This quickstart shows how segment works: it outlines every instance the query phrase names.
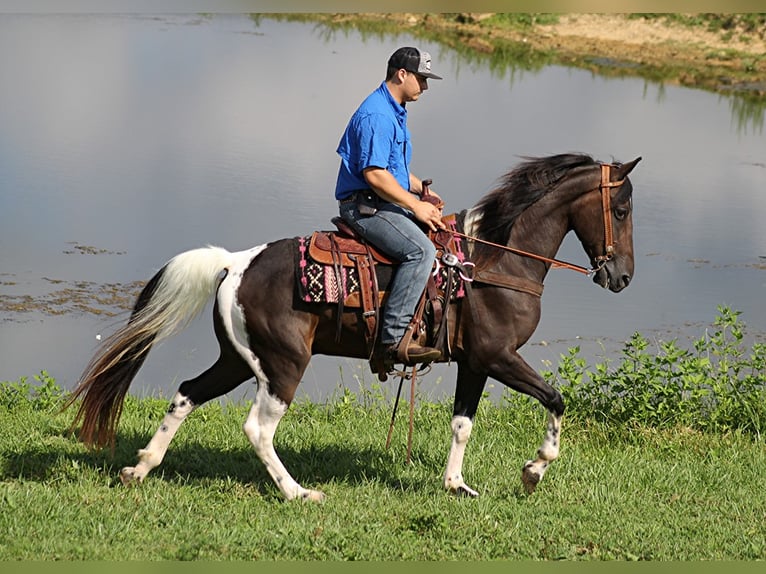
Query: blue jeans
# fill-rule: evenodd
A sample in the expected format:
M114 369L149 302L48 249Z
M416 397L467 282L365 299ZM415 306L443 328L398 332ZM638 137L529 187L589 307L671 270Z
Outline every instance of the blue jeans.
M355 202L340 204L340 215L353 229L377 248L399 263L389 287L387 301L382 311L381 344L390 345L400 341L411 319L431 273L436 253L436 248L423 230L418 224L411 212L391 203L380 202L377 213L371 216L361 216Z

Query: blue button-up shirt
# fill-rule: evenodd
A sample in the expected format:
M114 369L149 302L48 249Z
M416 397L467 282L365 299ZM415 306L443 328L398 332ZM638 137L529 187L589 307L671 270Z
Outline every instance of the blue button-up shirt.
M349 197L353 191L370 188L362 173L367 167L376 167L388 170L405 190L409 190L409 165L412 154L409 131L407 127L407 109L393 98L384 81L377 89L366 98L352 116L336 150L341 158L334 197L339 200Z

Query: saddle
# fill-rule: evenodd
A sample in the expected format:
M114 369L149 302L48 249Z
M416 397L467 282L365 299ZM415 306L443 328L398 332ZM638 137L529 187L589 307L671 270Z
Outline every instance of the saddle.
M336 331L336 341L340 338L342 316L344 304L362 308L362 316L366 325L366 338L368 349L374 346L377 330L377 321L384 294L380 291L375 266L377 264L392 265L396 263L363 239L347 224L338 215L330 220L336 227L338 231L315 231L310 237L308 249L309 257L315 261L333 268L341 293L346 290L342 288L344 277L341 267L354 267L357 272L360 285L356 300L347 301L341 296L338 300L338 323Z
M336 340L340 339L344 305L360 308L365 327L365 338L371 368L383 382L393 366L376 348L380 310L386 295L379 287L376 269L378 265L394 266L398 263L364 240L341 218L336 216L330 220L337 229L330 231L314 231L308 242L308 254L310 259L332 268L338 285L343 286L344 268L355 268L359 279L359 292L350 294L347 298L339 297L336 334ZM442 351L442 360L451 355L447 333L447 311L456 280L453 276L453 268L463 262L463 253L450 231L428 232L437 249L437 260L443 262L445 271L438 287L434 276L430 275L419 304L405 335L409 339L425 332L430 345ZM448 228L456 229L456 215L450 215L442 218Z
M392 265L396 262L365 241L340 217L336 216L330 220L336 227L338 231L317 231L313 233L309 245L309 255L318 262L326 264L336 264L333 253L337 252L340 256L339 263L344 266L350 267L355 266L357 257L361 255L370 255L375 262Z

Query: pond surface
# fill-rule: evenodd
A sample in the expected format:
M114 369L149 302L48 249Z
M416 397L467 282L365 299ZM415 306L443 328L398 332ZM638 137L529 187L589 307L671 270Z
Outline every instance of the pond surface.
M1 16L0 30L0 380L15 380L47 370L63 386L70 389L99 343L125 316L138 287L176 253L211 243L236 250L325 227L337 209L332 197L338 160L334 151L348 118L360 101L382 81L387 57L400 45L419 45L409 36L367 38L356 32L330 33L311 24L253 20L246 16ZM766 274L766 145L762 116L742 120L736 99L629 78L607 78L565 67L500 71L435 45L421 45L433 55L433 69L442 76L409 110L415 150L413 172L431 179L452 212L474 205L522 156L581 151L601 160L644 158L630 177L634 183L636 276L628 290L612 295L571 270L553 270L546 279L542 321L523 354L534 367L543 368L575 344L594 357L617 348L636 331L657 339L702 335L722 304L742 312L749 336L764 341ZM155 349L131 388L134 393L171 395L179 383L206 368L217 356L209 309L185 333ZM342 380L353 392L376 382L364 362L316 356L298 393L320 401L336 393ZM422 380L423 393L438 398L453 393L455 366L441 366ZM588 262L574 236L566 239L558 257L581 265ZM229 396L236 398L249 390L246 384Z

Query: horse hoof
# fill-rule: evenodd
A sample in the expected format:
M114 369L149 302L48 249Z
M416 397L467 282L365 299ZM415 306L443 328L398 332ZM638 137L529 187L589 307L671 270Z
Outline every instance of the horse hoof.
M125 467L120 470L119 476L120 480L123 485L128 487L133 486L142 482L142 477L136 474L134 467Z
M323 502L325 495L323 492L314 490L306 490L301 496L302 500L306 501L319 502Z
M469 487L460 479L459 482L455 480L445 482L445 488L447 491L449 493L459 497L470 497L474 498L479 496L478 492L477 492Z
M475 498L479 496L478 492L470 488L467 485L463 484L458 487L458 488L454 490L454 494L460 497L464 497Z
M528 461L522 470L522 482L527 494L533 494L539 481L540 483L541 476L540 474L532 470L533 465L533 461Z

